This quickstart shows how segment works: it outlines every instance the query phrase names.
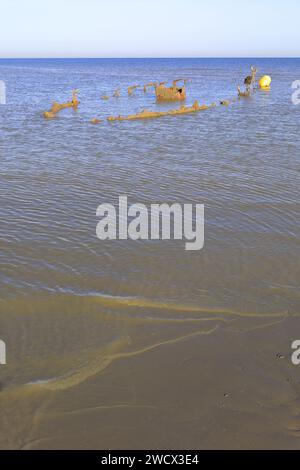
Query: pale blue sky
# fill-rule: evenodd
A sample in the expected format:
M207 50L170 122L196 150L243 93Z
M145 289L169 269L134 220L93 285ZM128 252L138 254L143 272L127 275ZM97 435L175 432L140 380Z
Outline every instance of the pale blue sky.
M0 57L202 57L267 57L300 56L300 0L94 0L0 0Z

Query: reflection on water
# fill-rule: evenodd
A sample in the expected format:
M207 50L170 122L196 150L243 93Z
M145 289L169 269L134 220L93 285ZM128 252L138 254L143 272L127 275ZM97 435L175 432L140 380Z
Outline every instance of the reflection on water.
M195 115L141 122L89 125L91 117L138 112L143 108L156 109L154 95L137 92L130 98L124 92L130 84L185 77L194 79L188 87L188 105L195 99L207 103L234 96L238 81L246 75L251 63L245 60L178 60L0 61L0 79L6 80L8 105L0 107L0 257L1 267L0 338L6 341L9 354L8 366L1 370L2 425L6 428L12 419L16 428L3 439L1 446L30 448L30 439L43 439L35 413L69 390L75 390L102 374L108 374L113 364L126 360L129 368L136 360L145 361L144 355L169 347L176 349L203 336L215 337L219 331L251 331L273 325L284 325L299 314L299 238L299 160L300 142L298 128L299 108L291 104L291 83L300 76L300 60L256 60L260 72L273 76L272 92L258 92L250 99L238 101L229 107L220 107ZM96 208L102 203L117 204L120 195L127 195L130 203L204 203L206 208L205 247L201 252L186 252L180 241L126 241L100 242L96 237ZM53 100L64 101L73 88L79 88L81 105L77 113L67 109L51 122L42 119L41 114ZM100 97L121 86L124 96L104 102Z

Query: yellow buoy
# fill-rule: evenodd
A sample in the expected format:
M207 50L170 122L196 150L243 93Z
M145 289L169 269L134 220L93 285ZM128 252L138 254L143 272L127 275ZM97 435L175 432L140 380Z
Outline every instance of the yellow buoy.
M271 77L266 75L267 76L263 76L259 81L259 87L262 89L269 89L272 81Z

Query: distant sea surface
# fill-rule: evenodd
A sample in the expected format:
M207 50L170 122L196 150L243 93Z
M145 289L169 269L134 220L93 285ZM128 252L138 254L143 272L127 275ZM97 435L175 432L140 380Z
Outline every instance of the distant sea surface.
M154 433L142 432L144 420L159 426L166 446L181 446L176 436L192 418L198 405L196 388L182 392L181 398L194 405L189 414L179 413L178 429L169 414L169 406L178 407L177 395L158 394L150 400L145 391L152 387L144 376L142 391L130 385L137 380L130 365L139 358L141 371L150 370L145 356L162 347L162 356L155 359L159 365L157 384L168 374L163 364L167 346L172 347L198 335L212 338L224 328L256 328L300 314L300 134L299 129L300 107L292 104L292 82L300 78L300 59L76 59L4 60L0 61L0 79L6 82L7 104L0 107L0 339L7 341L8 365L0 368L3 406L0 419L6 431L0 441L2 448L18 448L80 446L73 434L78 409L95 408L101 414L80 417L93 432L82 446L88 448L100 428L98 446L134 447L134 432L145 446L161 446ZM205 246L201 252L186 252L182 241L99 241L96 237L96 207L102 203L117 204L120 195L127 195L130 203L205 203ZM144 109L165 110L179 105L157 105L153 91L136 90L130 98L126 91L129 85L183 78L192 79L187 85L188 106L198 99L201 105L237 97L237 87L249 73L251 64L259 69L258 76L269 74L273 79L271 91L257 91L251 98L238 100L228 107L220 106L197 114L144 121L107 123L106 116L135 113ZM45 120L42 115L55 102L69 101L72 89L79 89L80 106L77 111L65 110L54 120ZM116 436L111 432L110 424L119 420L129 426ZM181 380L177 366L168 365L176 389ZM122 389L125 397L115 397L113 415L107 417L113 394ZM196 424L191 424L191 442L197 447ZM97 126L89 124L94 116L105 121ZM117 88L121 89L121 98L111 98ZM112 374L105 384L96 382L108 374ZM135 408L131 411L126 407L133 399ZM246 353L241 346L233 355ZM107 102L100 99L102 95L111 96ZM119 365L120 360L126 360L126 368ZM132 379L123 378L126 370ZM121 369L114 374L115 363ZM56 428L65 429L57 436Z

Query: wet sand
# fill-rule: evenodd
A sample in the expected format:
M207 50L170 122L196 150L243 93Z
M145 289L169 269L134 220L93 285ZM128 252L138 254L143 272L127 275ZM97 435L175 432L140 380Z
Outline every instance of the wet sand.
M56 311L51 311L51 298L32 302L16 322L12 312L18 312L18 302L11 306L11 315L6 315L8 307L0 309L1 330L11 335L10 345L15 337L19 339L6 370L0 394L1 449L216 449L299 448L300 420L300 378L297 367L292 365L290 347L297 329L298 317L283 313L262 316L238 314L232 311L201 311L189 306L169 306L156 304L138 307L138 301L124 303L120 315L120 300L110 300L105 307L95 299L80 299L75 309L69 298L55 298ZM65 313L60 316L58 304ZM41 338L41 323L45 334ZM11 328L10 322L14 322L15 328Z

